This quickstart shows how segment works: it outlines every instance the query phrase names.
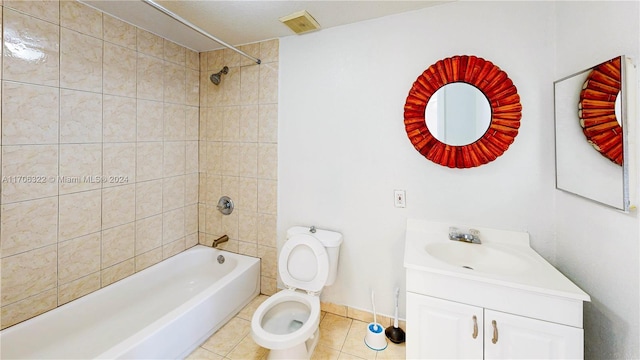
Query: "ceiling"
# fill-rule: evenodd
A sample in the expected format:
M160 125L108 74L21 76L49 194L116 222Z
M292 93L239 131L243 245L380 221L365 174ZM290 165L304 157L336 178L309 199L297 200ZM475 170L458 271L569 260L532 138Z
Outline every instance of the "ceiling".
M433 0L421 1L417 0L407 1L368 1L364 0L348 1L316 1L312 0L300 1L249 1L241 0L229 1L207 0L161 0L156 2L199 28L225 42L234 46L293 35L292 31L277 19L300 10L307 10L320 24L324 29L442 4L453 0L437 1ZM146 30L191 49L200 52L219 49L223 46L173 19L140 0L80 0L84 3Z

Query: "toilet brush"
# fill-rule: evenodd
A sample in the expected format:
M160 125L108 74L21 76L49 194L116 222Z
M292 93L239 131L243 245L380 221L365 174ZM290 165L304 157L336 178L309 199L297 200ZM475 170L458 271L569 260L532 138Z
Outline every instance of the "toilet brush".
M364 339L365 344L371 349L376 351L380 351L386 349L387 343L383 332L383 328L381 324L377 323L374 297L374 293L372 290L371 296L373 312L374 322L368 324L367 328L367 332Z
M386 327L385 333L386 337L391 341L396 344L405 342L405 333L398 325L398 308L399 288L395 288L395 305L394 322L393 326Z

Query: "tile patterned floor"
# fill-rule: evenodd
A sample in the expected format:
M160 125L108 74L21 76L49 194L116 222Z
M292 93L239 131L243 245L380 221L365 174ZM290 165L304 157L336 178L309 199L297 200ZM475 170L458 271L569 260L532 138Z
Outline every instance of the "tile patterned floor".
M370 349L363 342L366 331L367 323L362 321L340 316L330 313L322 312L320 324L320 339L311 360L384 359L405 359L405 345L388 342L388 346L385 350L377 352ZM236 316L208 339L186 359L190 360L203 359L210 360L235 359L266 359L269 351L261 347L254 342L250 334L250 322L255 309L268 297L264 295L259 295Z

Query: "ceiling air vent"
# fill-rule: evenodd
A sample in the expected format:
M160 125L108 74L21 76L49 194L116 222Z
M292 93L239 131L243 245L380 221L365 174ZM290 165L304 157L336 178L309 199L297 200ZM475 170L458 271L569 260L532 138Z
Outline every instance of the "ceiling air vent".
M286 25L297 34L301 34L321 29L320 28L320 24L305 10L302 10L280 18L279 20Z

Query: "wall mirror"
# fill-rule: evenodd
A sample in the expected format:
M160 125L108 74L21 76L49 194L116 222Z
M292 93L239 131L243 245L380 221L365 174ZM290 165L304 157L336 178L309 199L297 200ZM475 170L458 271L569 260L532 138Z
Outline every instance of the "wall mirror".
M512 143L517 135L520 124L522 107L516 87L505 72L491 62L478 57L465 55L446 58L433 64L418 77L409 91L404 108L404 121L407 134L415 149L428 159L438 164L453 168L472 168L491 162L503 154Z
M556 163L556 188L628 212L630 204L629 183L628 118L630 114L630 102L635 76L633 65L627 57L620 56L554 82Z

